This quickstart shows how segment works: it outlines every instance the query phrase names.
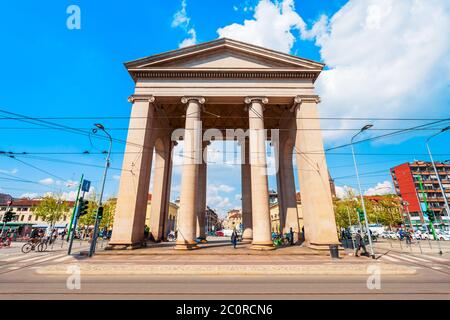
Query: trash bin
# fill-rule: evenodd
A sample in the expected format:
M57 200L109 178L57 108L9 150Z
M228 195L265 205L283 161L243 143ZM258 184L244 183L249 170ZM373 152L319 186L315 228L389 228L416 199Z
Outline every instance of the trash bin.
M338 245L331 245L329 246L330 250L330 254L332 259L339 259L339 254Z

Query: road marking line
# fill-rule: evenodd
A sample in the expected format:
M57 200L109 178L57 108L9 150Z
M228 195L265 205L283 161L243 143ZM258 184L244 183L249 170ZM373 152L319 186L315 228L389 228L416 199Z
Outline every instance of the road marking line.
M71 256L64 256L64 257L54 260L54 262L62 262L71 258L73 257Z
M66 255L67 254L59 254L61 255L51 256L47 256L40 260L36 260L35 263L40 263L52 260L59 258L60 258Z
M40 256L24 259L25 260L16 261L14 262L26 263L41 259L49 256L49 254L45 254L47 255L38 255Z
M10 258L5 259L1 259L1 261L11 262L14 261L23 259L25 257L23 253L19 253L21 254Z
M423 254L423 256L431 259L437 260L437 261L449 263L450 261L450 260L442 258L432 256Z
M386 259L389 261L394 262L399 262L401 261L397 259L390 256L384 255L382 258L383 260Z
M397 257L398 258L409 262L416 263L419 261L411 259L410 259L406 257L399 255L395 257Z
M432 261L424 259L414 256L408 256L410 255L406 256L411 259L416 260L422 262L424 262L431 263ZM406 255L401 255L404 256Z

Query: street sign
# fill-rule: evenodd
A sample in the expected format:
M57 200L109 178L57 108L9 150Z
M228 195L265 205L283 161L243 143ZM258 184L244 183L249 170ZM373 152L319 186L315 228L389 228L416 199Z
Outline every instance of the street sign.
M91 184L91 182L87 180L83 180L82 187L82 191L87 192L89 192Z

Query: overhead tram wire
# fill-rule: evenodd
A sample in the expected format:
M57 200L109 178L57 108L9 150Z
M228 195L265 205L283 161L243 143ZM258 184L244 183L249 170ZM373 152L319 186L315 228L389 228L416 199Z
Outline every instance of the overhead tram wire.
M440 120L425 124L409 128L402 129L398 131L366 139L355 142L355 143L359 143L373 140L390 136L414 130L418 128L422 128L450 120L450 118L440 119ZM38 124L34 123L33 124L46 126L47 127L55 126L61 130L67 131L84 135L89 135L89 133L79 129L73 128L66 126L43 120L35 120L41 123ZM20 121L19 117L26 118L24 119L30 120L37 119L30 117L10 112L0 109L0 112L13 115ZM147 148L145 146L125 141L117 138L113 138L115 141L126 144L134 145L141 148ZM327 149L326 151L334 150L340 148L345 147L351 144L345 144L343 145ZM107 137L100 136L95 136L96 138L105 139ZM261 115L257 115L257 117L262 117Z
M374 140L407 132L414 130L418 128L422 128L446 121L450 120L449 118L447 118L442 120L436 121L418 126L410 128L403 129L398 131L366 139L358 141L357 143ZM84 135L89 135L89 133L81 130L45 121L40 120L43 124L40 123L36 125L41 125L46 127L57 126L60 130L67 131ZM144 146L132 143L118 139L114 139L122 143L135 145L141 148L145 148ZM33 118L17 114L2 110L0 112L11 114L22 117L28 119L33 119ZM348 144L343 145L327 149L324 151L326 152L340 148L345 147L350 145ZM323 153L321 152L307 152L309 153L302 152L302 154L306 154ZM97 138L102 138L102 136L94 136ZM339 153L340 156L345 154ZM24 122L29 122L28 120Z
M34 120L100 120L98 119L112 120L116 119L119 120L123 119L127 120L132 119L144 119L148 117L113 116L71 116L49 117L38 117L18 116L13 117L4 117L0 119L1 120L27 120L25 119ZM361 117L322 117L312 118L306 117L301 119L310 120L316 119L323 120L338 120L361 121L435 121L444 120L447 118L385 118L379 117L375 118ZM233 116L220 115L220 118L227 119L248 119L248 116L239 116L231 115ZM169 119L185 118L185 115L179 116L163 115L165 116L152 116L156 119L160 118ZM292 117L286 117L264 116L264 118L269 119L292 119ZM213 119L217 118L217 115L212 115L208 117L204 116L202 118L209 118Z
M448 121L450 121L450 118L445 118L447 119L440 120L425 124L409 128L407 128L394 132L381 135L369 138L364 139L354 142L354 144L357 144L369 141L371 141L379 139L397 135L397 134L401 134L407 132L416 130L416 129L434 125L435 124L442 123ZM335 150L340 148L347 147L351 145L351 143L347 143L342 145L326 149L326 153L328 151Z

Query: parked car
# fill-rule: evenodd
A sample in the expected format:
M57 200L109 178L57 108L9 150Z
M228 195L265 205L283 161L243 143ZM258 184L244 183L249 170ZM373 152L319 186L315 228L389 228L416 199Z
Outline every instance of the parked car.
M217 231L216 230L215 235L219 237L224 237L224 233L221 231Z
M399 237L397 233L392 231L387 231L382 234L383 239L384 238L389 239L398 239Z

